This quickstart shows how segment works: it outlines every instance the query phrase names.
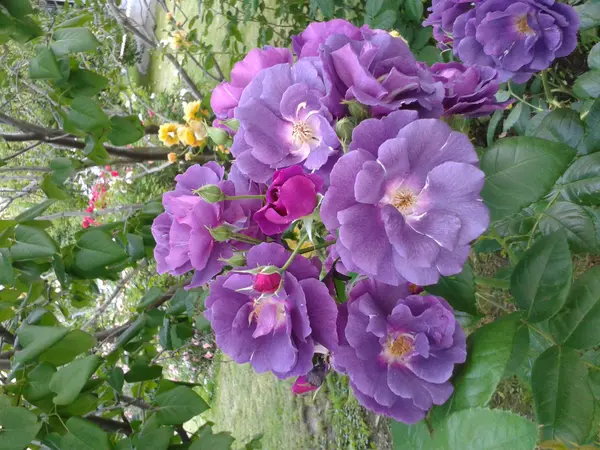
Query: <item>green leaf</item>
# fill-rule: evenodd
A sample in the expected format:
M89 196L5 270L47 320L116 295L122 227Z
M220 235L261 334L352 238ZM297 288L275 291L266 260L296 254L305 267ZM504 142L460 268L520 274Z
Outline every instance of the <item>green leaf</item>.
M600 3L590 2L586 2L585 4L574 7L580 18L581 22L580 26L580 30L584 30L595 27L600 25Z
M375 18L382 10L383 4L384 4L384 0L367 0L365 6L365 10L367 17L371 18Z
M426 423L422 421L412 425L408 425L400 422L392 421L390 424L390 430L392 435L393 445L393 450L404 450L431 449L432 442Z
M48 199L42 202L37 205L33 206L16 217L15 220L22 222L32 220L38 217L46 211L51 205L55 203L55 200Z
M428 293L442 297L447 300L453 308L474 315L478 314L476 305L475 288L475 284L472 269L468 261L464 266L462 272L456 275L447 277L442 277L437 285L428 286L425 288Z
M593 217L585 207L567 202L555 202L550 208L542 212L539 224L539 229L543 234L548 235L558 231L565 231L572 251L577 253L595 251L598 247L598 237Z
M100 428L96 425L86 420L76 417L71 417L66 423L68 433L62 437L60 445L60 450L111 450L111 447L108 435Z
M63 338L39 356L39 360L48 362L56 366L60 366L68 363L73 360L77 356L91 349L96 343L96 338L81 330L72 330Z
M600 121L600 97L594 101L586 117L586 130L585 145L589 154L600 150L600 129L597 125Z
M423 4L421 0L404 0L404 7L407 19L414 22L420 22L423 15Z
M54 54L50 49L44 47L38 48L37 55L30 61L29 70L29 78L36 80L59 80L64 78Z
M534 363L531 380L537 419L542 426L542 432L543 440L560 440L567 443L581 443L587 436L590 429L594 413L594 402L592 392L587 377L587 370L578 353L572 349L554 346L545 351Z
M38 420L35 414L23 408L17 407L0 407L0 449L11 450L19 450L27 448L30 443L36 436L42 425Z
M27 383L23 391L24 397L30 402L34 402L53 395L53 393L50 389L49 384L52 377L56 372L56 368L49 363L43 362L34 368L27 376Z
M74 127L85 132L92 132L110 128L110 121L106 115L94 100L89 98L80 96L75 98L71 105L71 110L68 115L68 122Z
M123 370L119 367L115 367L111 372L107 380L108 384L118 393L121 393L124 385L124 375Z
M145 130L137 116L131 115L133 116L114 116L110 118L111 126L111 130L108 135L108 138L111 143L118 146L122 146L134 143L141 139L145 134Z
M529 325L525 323L519 323L513 341L512 349L510 357L503 375L503 378L507 378L516 374L526 360L530 350L530 342Z
M511 110L509 114L505 120L503 124L503 132L506 133L516 124L520 117L523 110L523 103L519 102Z
M332 18L334 13L334 0L315 0L319 9L320 9L323 15L326 19Z
M0 5L4 6L10 15L19 19L33 12L33 10L29 1L30 0L0 0Z
M450 416L447 421L436 430L432 446L427 448L445 450L535 450L538 434L537 425L518 415L504 411L475 408L456 413Z
M532 136L555 142L563 143L574 149L579 147L584 137L584 127L577 112L571 109L560 108L553 111L546 115Z
M58 370L51 379L50 385L50 389L57 394L53 400L54 404L59 405L67 405L73 402L77 397L89 379L102 363L103 361L99 356L91 355L76 360Z
M110 162L111 158L110 155L105 148L103 144L104 140L99 140L88 134L85 139L85 146L83 152L87 157L98 165L102 165Z
M147 291L140 300L140 304L135 308L139 311L142 311L154 303L163 293L161 289L155 286L147 290Z
M524 137L502 139L486 152L482 159L481 166L486 175L486 181L482 194L483 199L490 209L491 217L494 222L517 213L525 207L539 200L548 193L554 184L566 169L575 155L575 151L566 145L536 138Z
M590 69L600 69L600 43L596 43L588 55L588 65Z
M600 96L600 70L593 70L583 74L576 79L573 87L573 91L575 95L582 99L589 98L596 98Z
M124 376L125 380L129 383L133 383L138 382L159 378L162 374L163 369L162 366L156 365L138 364L134 364L131 368Z
M159 422L164 425L177 425L182 424L210 408L207 403L197 394L190 388L183 386L180 386L156 396L155 402L157 405L156 412L156 416Z
M500 110L495 111L490 120L487 131L486 140L488 147L492 146L494 142L494 138L498 125L504 116L504 111Z
M42 190L48 198L58 200L65 200L70 197L59 187L56 184L53 180L51 174L47 174L43 176L43 180L40 186Z
M54 33L53 38L54 42L51 44L51 48L57 56L64 56L72 53L87 52L96 50L100 45L97 39L88 28L79 27L81 28L67 28L57 29Z
M563 233L558 232L539 240L526 252L513 271L511 282L511 291L519 308L524 311L526 319L530 322L534 323L549 319L559 311L567 300L573 277L573 264L567 240Z
M564 199L574 203L589 205L600 205L600 152L583 156L574 162L557 182L556 188Z
M120 263L126 260L128 256L124 249L120 245L113 241L111 237L103 231L97 230L91 230L83 233L77 242L77 248L74 252L74 261L76 268L83 272L87 273L102 269L109 265Z
M96 73L85 69L77 69L79 70L72 71L67 82L69 86L67 92L72 97L76 97L80 96L89 97L93 97L108 87L109 80L107 78Z
M15 353L15 362L24 363L34 359L47 349L64 337L69 331L68 329L59 327L51 327L28 325L22 325L17 334L21 344L25 348Z
M574 283L564 309L550 321L550 331L559 343L578 349L585 349L600 345L600 265L591 268L578 279Z
M18 225L15 231L15 242L10 249L12 259L15 261L22 261L53 256L58 250L56 243L45 231L35 227L23 225Z
M85 24L94 19L94 15L87 13L84 14L80 15L64 21L55 26L56 29L61 28L67 28L80 26Z
M12 260L8 249L3 249L3 247L0 251L0 285L6 286L10 286L14 285L15 281L14 272L12 265Z
M479 406L486 406L489 402L503 376L512 353L514 337L520 322L520 314L515 313L485 325L469 336L468 340L467 361L459 370L454 382L455 391L448 405L449 412L457 411Z
M167 450L169 446L170 440L173 435L174 431L171 427L160 427L156 428L152 428L146 429L145 427L139 435L136 448L142 449L163 450Z
M209 425L203 425L198 432L198 440L193 443L190 447L190 450L229 450L235 440L230 433L224 432L213 434L212 429Z

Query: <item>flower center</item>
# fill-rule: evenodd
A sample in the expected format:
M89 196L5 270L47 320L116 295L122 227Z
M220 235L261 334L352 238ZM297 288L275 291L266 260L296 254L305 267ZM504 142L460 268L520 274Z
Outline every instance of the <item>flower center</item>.
M534 33L533 29L529 26L528 21L527 15L526 15L519 18L516 23L516 27L518 32L522 34L530 34Z
M413 343L411 338L405 335L401 335L394 339L388 338L387 346L388 348L389 354L395 358L401 358L413 350Z
M303 121L295 122L292 129L292 139L295 144L300 145L307 143L315 139L314 131L312 129L307 123Z
M401 214L406 215L410 213L415 205L417 199L415 193L407 189L403 189L396 192L393 197L391 203Z

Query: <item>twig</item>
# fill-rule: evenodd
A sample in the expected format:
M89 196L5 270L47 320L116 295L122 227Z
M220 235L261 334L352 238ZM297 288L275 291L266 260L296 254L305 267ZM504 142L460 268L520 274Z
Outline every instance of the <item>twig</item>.
M136 204L131 205L122 205L117 207L101 209L94 212L80 211L72 211L62 212L44 216L39 216L34 220L52 220L70 217L82 217L89 216L93 218L107 215L112 214L116 212L127 211L132 212L141 209L144 205Z

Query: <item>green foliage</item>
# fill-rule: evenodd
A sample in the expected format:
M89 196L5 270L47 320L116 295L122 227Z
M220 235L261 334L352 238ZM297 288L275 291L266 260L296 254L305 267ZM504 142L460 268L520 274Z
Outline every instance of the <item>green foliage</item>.
M468 261L463 268L462 272L455 276L447 277L443 277L438 284L426 287L427 291L435 295L442 297L448 301L454 309L466 312L473 315L477 315L477 311L475 293L475 283L472 270Z
M190 388L183 386L179 386L157 396L155 400L157 406L156 411L156 417L159 423L166 425L177 425L185 422L208 409L209 407L204 400Z

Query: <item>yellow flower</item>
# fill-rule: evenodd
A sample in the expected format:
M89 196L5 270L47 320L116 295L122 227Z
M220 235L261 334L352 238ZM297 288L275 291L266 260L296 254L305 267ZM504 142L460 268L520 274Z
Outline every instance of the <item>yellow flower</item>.
M176 162L177 160L177 154L173 152L172 152L168 154L168 161L172 164Z
M185 145L191 146L193 147L197 145L197 141L192 130L187 126L183 125L179 127L177 133L180 142Z
M173 50L179 50L183 47L188 47L192 44L187 41L187 35L186 31L182 30L177 30L172 35L170 44Z
M198 113L200 112L201 104L198 100L193 102L189 102L184 104L184 120L189 123L190 122L198 119Z
M178 132L179 125L174 123L167 123L160 126L158 136L160 141L165 145L170 147L179 143Z
M208 132L206 125L203 121L202 121L193 120L189 122L189 128L191 129L195 136L197 140L202 141L207 138Z
M189 152L184 155L185 162L186 161L191 161L193 156L191 152Z

